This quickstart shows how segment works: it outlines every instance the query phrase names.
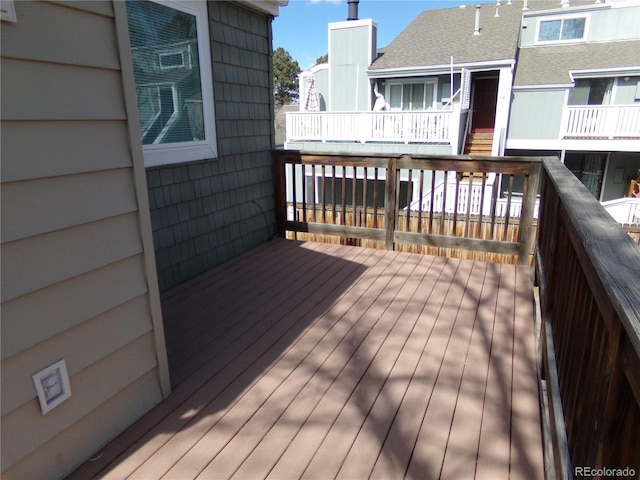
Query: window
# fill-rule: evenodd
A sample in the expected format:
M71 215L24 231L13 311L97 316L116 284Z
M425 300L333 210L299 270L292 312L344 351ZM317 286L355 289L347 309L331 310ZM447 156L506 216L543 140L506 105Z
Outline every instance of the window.
M414 110L431 110L433 106L435 86L434 83L406 83L402 84L393 84L389 85L388 96L391 110L401 110L405 111Z
M130 0L126 3L142 142L146 166L153 166L217 157L213 106L213 92L206 2L176 2L134 1Z
M562 18L540 21L537 39L538 43L551 42L564 42L580 40L584 38L586 23L586 17L578 17L576 18Z
M587 188L596 199L600 199L606 161L607 157L606 154L602 154L575 152L567 152L564 161L565 165Z
M576 80L574 88L570 90L568 105L606 105L611 104L613 84L613 78L597 78L595 79L586 79Z

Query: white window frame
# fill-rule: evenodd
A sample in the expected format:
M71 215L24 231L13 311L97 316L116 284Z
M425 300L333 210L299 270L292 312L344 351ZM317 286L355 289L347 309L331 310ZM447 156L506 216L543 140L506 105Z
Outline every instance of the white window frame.
M207 1L202 1L148 0L153 2L195 16L196 22L202 103L205 140L188 142L142 145L145 167L153 167L214 158L218 157L214 106L212 68L210 49L210 39L208 21Z
M426 90L427 83L433 86L433 91L431 100L428 109L424 110L417 110L420 111L427 111L436 109L435 105L436 103L438 92L438 78L422 80L409 78L405 80L385 81L385 97L389 103L391 99L391 86L402 86L402 96L404 96L404 85L409 84L422 84ZM399 110L392 110L395 111L404 111L409 112L415 110L403 110L402 108ZM403 97L400 104L403 105ZM425 100L426 102L426 95Z
M580 14L568 15L560 15L540 17L537 22L535 36L535 44L538 45L561 44L570 43L578 43L586 41L591 16L585 13ZM585 19L585 23L582 37L577 39L567 39L565 40L560 38L556 40L539 40L540 29L543 22L561 20L560 35L562 34L562 25L565 20L573 20L575 19Z

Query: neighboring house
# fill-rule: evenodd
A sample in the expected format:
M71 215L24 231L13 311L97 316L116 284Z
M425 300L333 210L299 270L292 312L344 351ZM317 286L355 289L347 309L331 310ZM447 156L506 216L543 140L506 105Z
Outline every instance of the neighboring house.
M558 154L601 201L619 197L640 166L640 55L640 4L637 0L600 3L592 0L556 1L515 1L424 11L365 68L361 68L370 52L375 51L376 23L369 19L329 24L329 62L326 68L301 73L301 112L287 114L287 148L322 151L370 152L400 154L430 154L523 155ZM317 112L302 111L312 75L321 103ZM353 52L348 55L335 47L346 42Z
M61 478L167 396L171 392L159 292L271 237L274 226L274 203L272 182L273 118L271 79L271 21L285 1L127 3L116 1L70 2L2 2L1 24L2 274L2 478Z
M640 167L640 1L620 1L541 11L524 11L520 39L519 57L514 82L511 113L506 147L507 154L522 155L552 154L560 156L564 162L599 200L608 201L627 195L629 183Z

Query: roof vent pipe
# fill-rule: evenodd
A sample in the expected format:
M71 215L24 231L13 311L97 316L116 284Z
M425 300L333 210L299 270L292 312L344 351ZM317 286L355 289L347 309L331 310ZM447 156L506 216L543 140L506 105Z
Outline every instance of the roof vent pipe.
M354 20L358 20L358 8L359 0L347 0L348 6L348 16L347 20L350 21Z
M561 5L562 8L569 8L570 6L570 0L562 0Z
M480 35L480 10L481 6L479 3L475 8L476 8L475 23L474 31L474 35Z

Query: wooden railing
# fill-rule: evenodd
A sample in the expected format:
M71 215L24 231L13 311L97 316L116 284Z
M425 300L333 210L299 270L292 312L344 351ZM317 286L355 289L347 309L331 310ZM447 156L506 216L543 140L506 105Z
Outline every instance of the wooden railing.
M574 138L604 138L608 139L619 138L640 138L640 105L602 105L596 106L590 105L588 106L567 106L565 112L565 127L564 136Z
M456 127L459 120L459 111L442 111L396 112L289 112L286 116L286 142L298 141L347 142L424 143L451 143L452 138L457 139L458 131Z
M529 263L535 229L533 218L539 181L541 158L402 156L398 157L328 154L308 154L292 151L279 151L275 157L278 224L280 232L290 231L332 236L376 243L386 249L401 249L407 245L416 245L429 249L477 252L506 256L523 264ZM440 205L452 204L459 206L449 211L438 208L433 187L441 180L447 185L453 176L456 189L444 189ZM512 218L510 204L515 197L513 186L517 183L522 185L521 216ZM472 186L480 191L477 214L472 214L472 195L461 200L461 192L470 191ZM507 203L502 218L497 214L499 200ZM424 202L414 200L429 198L428 208L423 208ZM447 195L455 197L448 200Z
M541 333L542 368L554 430L554 457L558 478L580 477L580 467L609 469L596 476L616 478L629 477L640 478L640 278L640 249L571 173L557 160L544 159L538 238L537 274L539 279L542 326Z

